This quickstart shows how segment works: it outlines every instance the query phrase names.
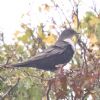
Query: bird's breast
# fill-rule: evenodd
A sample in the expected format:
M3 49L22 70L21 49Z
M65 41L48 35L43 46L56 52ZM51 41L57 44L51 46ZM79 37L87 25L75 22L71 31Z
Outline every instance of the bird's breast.
M67 43L71 45L71 47L75 52L75 46L72 40L70 39L64 39L64 43L65 41L67 45Z

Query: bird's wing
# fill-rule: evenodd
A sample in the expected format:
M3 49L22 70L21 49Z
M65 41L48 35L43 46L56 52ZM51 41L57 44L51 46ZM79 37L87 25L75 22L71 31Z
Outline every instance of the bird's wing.
M52 46L49 48L40 53L30 59L32 60L36 60L41 59L52 56L53 55L61 54L64 50L65 49L63 49L59 46L53 45L55 46Z

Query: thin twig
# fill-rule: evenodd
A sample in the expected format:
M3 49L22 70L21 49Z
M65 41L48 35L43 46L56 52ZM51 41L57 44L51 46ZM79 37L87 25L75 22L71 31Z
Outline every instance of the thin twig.
M49 82L48 80L48 85L47 96L47 100L49 100L49 95L51 88L52 84L52 80L50 80Z
M83 65L85 63L86 66L88 66L86 57L86 53L88 49L87 48L85 43L80 39L78 39L78 43L80 47L85 51L83 52L84 54L83 53L84 62ZM86 70L87 71L88 71L87 67Z
M60 8L58 4L56 4L54 0L52 0L53 3L56 8L57 12L58 11L58 12L60 16L60 12L57 10L58 7L59 9L62 13L68 23L68 24L71 29L71 25L65 14L61 8Z

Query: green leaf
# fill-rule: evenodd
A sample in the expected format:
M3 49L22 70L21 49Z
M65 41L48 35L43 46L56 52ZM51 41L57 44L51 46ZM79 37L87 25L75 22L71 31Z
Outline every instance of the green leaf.
M100 22L97 26L96 31L96 36L99 41L100 39Z

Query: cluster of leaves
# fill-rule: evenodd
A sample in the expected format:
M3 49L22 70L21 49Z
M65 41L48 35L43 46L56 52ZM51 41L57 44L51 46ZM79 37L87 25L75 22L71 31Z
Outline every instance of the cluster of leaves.
M92 12L87 12L85 16L82 20L79 21L78 14L78 7L79 3L75 2L75 0L73 0L74 2L72 17L72 23L68 20L60 6L53 0L52 1L52 2L57 11L60 10L66 19L62 25L57 25L57 24L53 18L52 19L52 24L49 26L51 31L52 29L56 31L56 26L58 26L60 27L58 28L63 28L67 26L74 26L74 28L81 32L80 41L79 39L78 44L77 51L73 59L70 63L70 69L65 72L63 72L60 68L57 72L53 73L43 71L38 69L28 68L6 68L0 67L0 100L42 100L40 99L47 100L51 99L56 100L60 99L75 100L80 99L84 100L91 96L93 100L94 99L99 100L100 96L100 40L100 13L96 14ZM0 34L0 64L6 64L11 63L20 62L32 56L33 56L42 50L48 47L48 45L52 44L56 41L57 37L58 34L54 34L46 29L46 24L44 23L39 24L38 26L34 28L27 24L22 23L21 27L23 30L23 32L17 31L15 33L15 43L11 45L5 43L3 33ZM47 4L43 4L39 9L40 12L44 11L49 12L52 7Z
M54 79L50 80L49 85L51 85L51 91L52 89L55 93L57 99L65 99L65 98L69 100L70 99L74 100L75 98L75 100L80 99L84 100L88 98L91 94L93 100L94 99L99 100L100 96L100 63L99 61L100 53L98 57L96 57L92 54L90 52L92 51L89 51L88 55L89 56L85 55L87 58L88 59L85 58L82 60L86 59L86 60L87 61L80 65L81 64L79 64L75 66L75 64L72 64L71 69L70 71L67 71L64 73L61 72L60 75L58 72Z

